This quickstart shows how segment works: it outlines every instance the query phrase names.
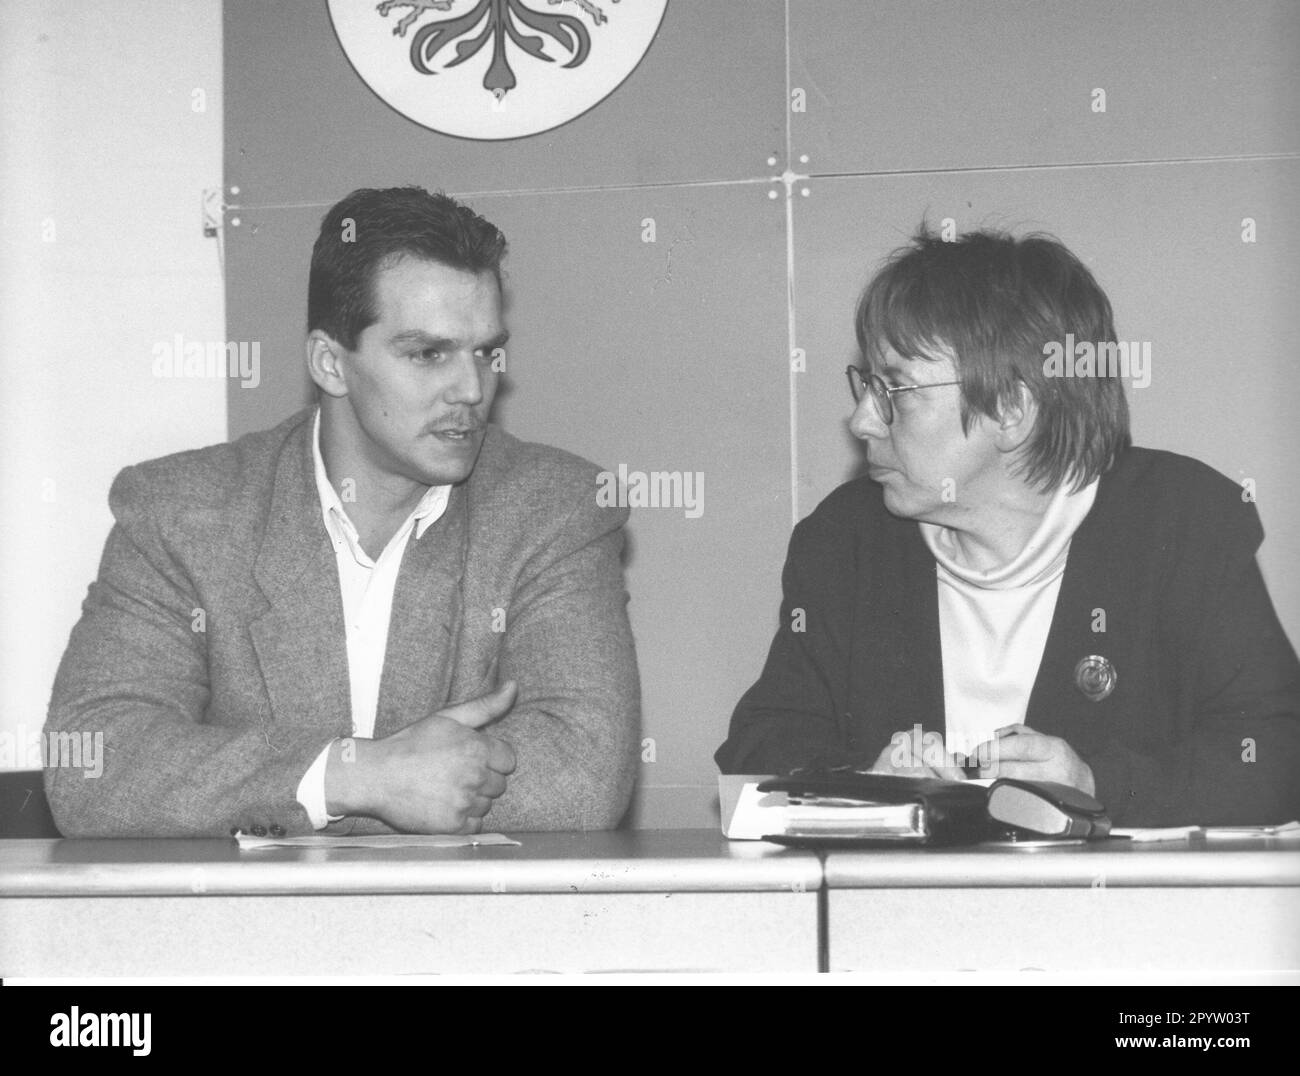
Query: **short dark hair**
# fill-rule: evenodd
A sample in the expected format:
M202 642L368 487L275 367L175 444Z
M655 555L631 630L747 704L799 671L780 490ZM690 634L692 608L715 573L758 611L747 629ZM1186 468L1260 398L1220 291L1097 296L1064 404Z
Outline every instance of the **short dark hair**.
M416 257L472 273L492 271L500 285L506 241L501 231L466 206L440 192L432 194L416 186L355 190L332 207L324 217L312 253L308 294L307 331L322 330L350 350L355 349L360 334L378 319L372 295L375 274L404 257Z
M1039 232L1016 238L1005 232L979 229L945 242L923 223L909 244L893 252L862 294L854 321L864 360L873 367L886 343L902 357L934 359L934 352L945 346L953 351L962 399L962 429L968 429L974 412L996 418L1003 404L1015 401L1023 383L1037 402L1038 420L1023 457L1025 481L1050 492L1071 480L1076 491L1110 469L1131 442L1128 405L1118 376L1049 377L1045 369L1045 345L1071 334L1080 341L1116 343L1111 303L1086 266L1055 237Z

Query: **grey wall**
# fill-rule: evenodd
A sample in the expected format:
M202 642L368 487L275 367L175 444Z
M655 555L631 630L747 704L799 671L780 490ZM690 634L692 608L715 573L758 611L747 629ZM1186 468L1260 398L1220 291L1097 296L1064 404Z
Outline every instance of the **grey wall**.
M218 380L154 377L154 346L160 342L221 340L225 321L223 284L214 242L201 236L198 192L219 183L222 165L221 10L215 5L146 0L118 6L109 19L83 8L72 16L47 0L3 0L0 11L0 321L6 342L0 360L0 498L6 513L0 528L0 769L40 769L40 739L56 671L112 525L107 493L116 471L140 460L223 440L227 426L227 394Z
M307 400L301 345L309 249L325 207L354 187L416 182L463 196L510 236L511 387L496 415L513 433L575 450L612 468L705 472L705 515L650 509L633 512L628 576L653 758L643 765L634 822L643 826L715 825L713 753L736 699L758 672L776 616L780 566L791 523L856 470L842 367L853 359L852 304L871 269L921 218L1051 229L1085 259L1113 299L1122 338L1152 341L1152 385L1131 392L1136 442L1197 455L1235 479L1254 478L1268 536L1261 561L1288 632L1300 636L1300 505L1289 489L1297 442L1289 317L1299 294L1300 6L1287 2L870 2L849 0L672 0L656 43L632 77L597 109L553 132L510 143L476 143L439 136L393 113L357 78L336 43L323 4L226 1L226 185L238 187L239 228L227 226L228 338L262 341L263 385L229 390L231 437L274 423ZM804 349L808 371L790 374L790 347ZM1241 242L1242 218L1257 221L1258 242ZM657 242L641 242L643 218L655 218ZM1092 111L1093 89L1106 90L1106 113ZM803 90L806 112L788 108L794 89Z

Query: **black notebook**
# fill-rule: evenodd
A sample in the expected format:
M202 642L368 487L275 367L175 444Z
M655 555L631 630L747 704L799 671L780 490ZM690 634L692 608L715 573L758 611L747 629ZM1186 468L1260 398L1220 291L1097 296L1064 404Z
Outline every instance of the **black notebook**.
M867 773L853 766L801 769L759 784L759 792L785 792L789 802L784 830L769 837L783 843L904 843L941 845L968 844L1023 836L1071 838L1105 836L1111 826L1101 803L1077 789L1056 783L1001 779L986 787L979 783Z

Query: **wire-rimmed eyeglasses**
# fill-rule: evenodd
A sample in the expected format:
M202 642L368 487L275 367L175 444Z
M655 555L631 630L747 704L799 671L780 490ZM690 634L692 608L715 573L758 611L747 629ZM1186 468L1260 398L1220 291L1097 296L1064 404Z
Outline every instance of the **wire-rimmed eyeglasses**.
M877 374L867 374L859 366L849 365L846 369L850 389L855 405L859 403L867 390L871 393L882 421L886 424L892 424L894 413L892 398L894 394L921 389L958 385L961 381L953 381L895 386L890 386Z

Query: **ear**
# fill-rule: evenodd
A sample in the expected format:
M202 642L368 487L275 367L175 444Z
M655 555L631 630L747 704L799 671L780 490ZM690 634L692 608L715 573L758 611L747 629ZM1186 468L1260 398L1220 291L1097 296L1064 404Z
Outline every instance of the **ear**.
M1017 450L1028 441L1035 428L1038 410L1036 401L1025 383L1019 381L1016 395L1011 399L1003 403L999 416L996 437L996 442L1000 451L1009 453Z
M320 390L331 397L340 398L349 394L346 381L347 365L347 350L328 334L318 329L309 333L305 342L307 366L310 377Z

